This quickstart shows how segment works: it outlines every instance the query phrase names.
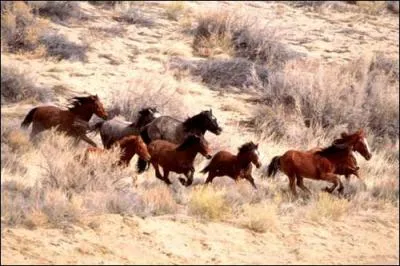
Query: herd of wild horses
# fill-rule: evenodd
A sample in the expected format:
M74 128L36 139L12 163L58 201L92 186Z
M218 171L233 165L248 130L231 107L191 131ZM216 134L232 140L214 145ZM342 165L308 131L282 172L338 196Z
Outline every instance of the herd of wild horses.
M179 178L180 183L185 186L191 185L193 181L195 156L199 153L206 158L212 160L200 173L209 173L205 183L210 183L215 177L227 175L236 181L240 178L247 179L256 190L257 188L252 175L252 164L259 168L261 164L258 151L258 144L251 142L243 144L236 155L226 151L220 151L211 157L207 141L204 137L206 130L220 136L222 129L210 110L204 111L183 121L167 116L161 115L156 108L146 108L138 112L138 117L136 122L122 121L116 118L108 119L108 115L97 95L71 98L67 111L54 106L40 106L30 110L20 126L26 129L32 122L31 140L40 132L54 127L68 135L74 137L76 145L81 139L93 146L86 149L83 163L89 154L105 152L100 148L85 134L92 131L100 132L102 142L105 149L118 145L122 151L117 165L127 166L135 153L139 156L137 167L139 173L144 172L150 164L154 167L156 177L168 184L172 184L168 177L170 172L182 174L187 178ZM326 187L325 191L332 193L338 186L338 192L342 193L344 187L338 175L344 175L348 179L352 173L359 178L357 162L353 152L358 152L367 160L371 159L371 154L364 131L361 129L352 134L342 133L340 138L333 141L331 145L325 148L316 148L306 151L290 150L280 156L275 156L268 166L268 176L274 176L279 170L288 175L290 190L297 197L296 185L305 192L312 193L303 183L303 178L324 180L334 184L330 187ZM101 118L100 122L90 125L89 121L93 114ZM159 167L163 169L162 175Z

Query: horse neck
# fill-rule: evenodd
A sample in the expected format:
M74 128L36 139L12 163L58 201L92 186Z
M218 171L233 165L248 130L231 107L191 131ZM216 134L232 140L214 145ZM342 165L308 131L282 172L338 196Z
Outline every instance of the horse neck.
M197 115L190 118L188 118L184 123L183 121L184 130L187 132L199 134L204 135L206 131L206 129L204 129L203 125L200 121L200 117L201 116Z
M184 150L178 151L176 152L179 154L180 154L182 160L189 162L193 162L198 152L195 148L196 147L191 146Z
M71 112L77 116L81 119L85 121L89 121L92 116L94 112L91 110L89 110L88 106L82 105L78 106L77 106L70 109L70 113Z
M236 155L237 165L239 165L241 169L246 168L251 162L251 160L249 154L247 152L242 154L240 152Z

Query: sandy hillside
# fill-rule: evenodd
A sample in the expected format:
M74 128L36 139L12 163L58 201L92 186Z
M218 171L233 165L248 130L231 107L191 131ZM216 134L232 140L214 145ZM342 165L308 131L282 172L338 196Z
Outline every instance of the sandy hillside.
M48 216L42 221L43 212L37 212L32 226L24 224L8 224L9 218L3 209L14 205L2 202L1 260L5 264L246 264L399 264L399 230L398 187L398 159L390 161L384 150L376 150L374 161L366 161L358 155L361 172L368 188L353 201L324 197L292 201L287 198L287 179L283 174L272 180L262 179L263 169L254 170L255 181L261 187L256 193L244 182L237 184L225 177L216 183L217 190L223 186L236 199L230 214L223 218L205 219L192 214L190 204L193 191L202 185L197 185L186 192L176 184L169 190L154 177L152 169L137 177L136 186L130 186L130 191L144 193L150 187L155 194L147 197L158 202L173 200L173 212L148 215L97 213L84 212L76 222L71 223L62 219L55 225ZM155 88L154 97L158 103L163 101L161 95L172 95L176 109L174 115L184 118L210 108L224 129L221 135L205 134L214 150L225 148L233 151L246 140L260 141L261 162L266 166L274 156L287 150L292 144L260 138L248 121L252 119L254 108L262 104L253 101L261 96L259 91L221 92L187 74L179 80L167 67L169 58L205 59L194 55L192 47L193 36L182 29L195 22L194 15L223 9L258 19L258 23L266 23L270 27L276 27L282 42L295 51L307 55L307 62L317 61L322 64L344 64L363 55L384 52L388 58L398 59L399 29L398 14L376 15L368 14L350 5L345 12L328 8L319 11L278 3L237 3L223 2L185 2L181 16L175 21L166 16L170 4L153 2L137 4L139 9L156 24L151 27L120 23L113 18L119 10L127 7L116 6L116 10L92 5L86 2L80 3L81 11L90 18L86 21L72 21L68 23L56 23L46 19L48 27L62 33L71 41L88 43L87 62L63 60L59 61L33 53L14 53L2 51L2 63L29 71L36 85L52 89L54 96L48 103L63 106L71 95L86 93L97 94L108 109L112 105L116 93L126 90L142 95L148 93L147 88ZM19 182L27 187L33 186L45 172L41 165L46 155L37 155L35 148L30 146L20 157L28 170L22 176L2 166L2 188L4 182ZM14 103L2 104L2 123L19 124L29 109L42 103L27 99ZM241 214L235 206L254 199L262 203L261 211L253 210L251 219ZM96 28L123 27L123 34L109 37ZM306 185L316 190L327 185L307 180ZM195 172L195 184L202 183L205 176ZM196 170L202 168L207 161L196 158ZM314 145L318 142L311 137L309 143L301 143L302 147ZM89 134L92 139L101 144L99 135ZM354 178L350 183L358 189L359 181ZM131 184L131 177L121 181ZM164 112L172 110L167 103ZM132 172L137 159L131 162ZM175 88L170 93L164 89ZM87 144L80 144L80 150Z

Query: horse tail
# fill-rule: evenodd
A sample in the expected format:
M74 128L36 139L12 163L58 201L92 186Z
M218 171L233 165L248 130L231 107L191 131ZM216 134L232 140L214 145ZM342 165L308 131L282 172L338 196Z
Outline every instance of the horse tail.
M151 141L151 139L148 133L147 127L145 127L140 131L140 135L143 140L146 144L149 144Z
M209 166L211 165L207 165L205 168L200 171L200 173L206 174L205 173L209 172L210 168Z
M21 122L21 127L24 128L28 128L31 123L33 120L33 116L36 111L37 111L37 107L32 109L31 109L24 119L22 123Z
M275 176L280 167L280 157L282 156L276 156L272 158L271 162L268 166L267 172L267 176L270 177L272 176L273 177Z
M138 173L143 173L145 170L149 168L149 162L146 161L138 157L137 166ZM147 127L145 127L145 128L141 130L140 135L144 142L148 145L151 141L151 140L147 131Z

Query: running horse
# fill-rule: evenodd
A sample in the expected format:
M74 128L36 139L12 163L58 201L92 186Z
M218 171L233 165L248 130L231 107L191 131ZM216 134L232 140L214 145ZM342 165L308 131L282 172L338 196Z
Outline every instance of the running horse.
M209 110L203 111L198 114L188 118L183 122L169 116L161 116L155 119L144 127L143 128L140 134L145 142L149 145L152 141L159 140L165 140L178 145L182 144L187 137L191 135L197 135L203 137L206 131L209 131L216 135L221 135L222 130L213 114L211 109ZM147 164L144 161L139 159L137 163L139 173L145 172Z
M115 118L108 120L103 120L96 123L93 127L93 131L98 130L100 133L101 138L104 148L109 149L117 141L121 139L126 136L133 135L139 135L142 128L146 125L151 122L155 119L161 115L156 108L149 107L151 108L145 108L139 111L137 120L133 122L126 121Z
M28 128L32 122L32 130L30 134L31 141L38 133L57 126L57 130L65 133L70 136L75 137L77 143L82 139L91 145L97 147L96 143L86 136L86 133L89 129L88 122L94 113L95 114L103 119L107 119L107 114L97 95L91 95L84 97L74 97L71 99L67 110L60 109L59 107L53 106L42 106L36 107L30 110L21 124L21 128Z
M140 136L129 135L131 136L126 136L119 140L115 142L113 146L119 146L121 149L121 153L119 159L117 163L118 166L128 166L132 158L136 154L145 161L149 161L151 157L148 151L147 146L141 138ZM82 162L85 164L88 160L89 154L100 154L105 152L107 150L96 147L88 147L85 152Z
M297 197L296 185L306 192L311 194L311 191L303 184L303 178L328 181L334 184L330 187L326 187L325 191L332 193L339 185L338 192L343 193L344 186L336 173L342 169L352 169L353 166L352 159L354 147L360 145L368 154L368 158L372 157L365 135L364 131L360 129L353 134L348 135L342 133L341 138L334 141L330 146L314 152L306 151L289 150L281 156L275 156L271 161L268 167L268 176L274 176L279 169L289 177L289 185L293 195Z
M261 167L261 163L259 159L258 145L252 142L248 142L239 147L237 156L227 151L220 151L214 155L210 162L200 173L209 173L205 183L210 183L215 177L227 175L228 176L236 181L237 181L241 178L248 180L253 187L257 189L252 176L252 164L254 164L257 168Z

